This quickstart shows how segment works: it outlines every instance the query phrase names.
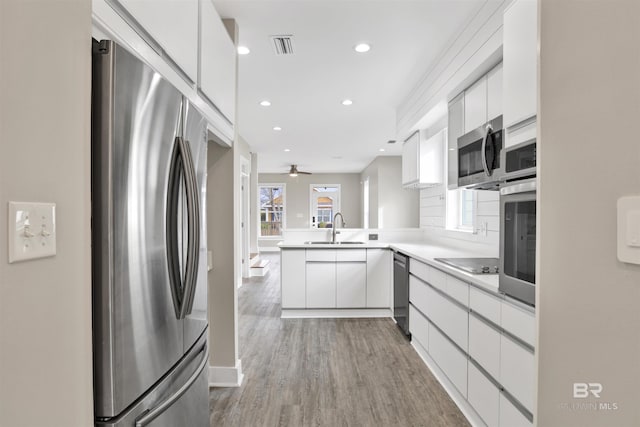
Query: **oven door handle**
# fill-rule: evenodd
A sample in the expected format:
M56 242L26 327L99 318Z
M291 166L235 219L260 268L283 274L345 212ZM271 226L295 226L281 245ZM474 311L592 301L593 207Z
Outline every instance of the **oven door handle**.
M510 185L504 186L500 188L500 195L504 196L508 195L521 193L536 192L537 187L536 178L530 178L532 179L523 180L519 182Z
M489 170L486 153L486 149L489 136L493 130L491 125L490 124L486 126L486 129L481 149L481 153L482 165L485 172L487 176L491 176L491 172Z

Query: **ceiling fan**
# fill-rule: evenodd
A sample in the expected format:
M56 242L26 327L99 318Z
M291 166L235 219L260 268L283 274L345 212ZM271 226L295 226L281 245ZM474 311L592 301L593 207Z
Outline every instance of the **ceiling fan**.
M288 173L289 176L293 177L297 177L299 173L300 174L310 175L313 173L301 171L298 171L297 166L297 165L292 164Z

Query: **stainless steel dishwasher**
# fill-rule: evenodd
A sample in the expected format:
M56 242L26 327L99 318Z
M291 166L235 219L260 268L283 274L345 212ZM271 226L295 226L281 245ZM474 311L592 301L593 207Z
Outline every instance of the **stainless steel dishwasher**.
M409 318L408 314L409 308L409 257L403 254L394 251L394 318L397 324L406 336L410 338L409 323Z

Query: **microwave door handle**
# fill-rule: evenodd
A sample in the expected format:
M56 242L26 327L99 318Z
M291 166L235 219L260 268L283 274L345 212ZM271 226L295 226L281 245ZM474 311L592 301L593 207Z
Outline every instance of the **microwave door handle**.
M486 153L486 148L488 139L493 129L492 129L491 125L487 125L481 148L481 153L482 165L485 172L487 176L490 176L491 174L489 170Z

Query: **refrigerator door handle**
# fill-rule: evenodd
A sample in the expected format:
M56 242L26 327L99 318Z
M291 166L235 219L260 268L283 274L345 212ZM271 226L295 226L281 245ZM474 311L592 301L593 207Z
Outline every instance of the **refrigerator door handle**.
M208 340L207 340L201 350L197 354L204 353L203 357L197 368L188 380L174 393L155 407L143 413L144 414L135 421L135 427L145 427L172 406L196 381L208 363L209 355L209 349ZM194 358L192 358L184 363L188 364Z
M200 242L200 212L198 186L193 157L189 146L189 142L182 140L183 144L182 154L185 160L185 169L184 174L187 187L191 189L187 191L188 232L188 243L185 282L185 287L184 298L181 309L181 318L184 318L192 312L192 310L197 282Z
M169 279L176 317L182 319L191 312L192 301L196 283L199 252L199 209L197 184L193 170L193 162L188 143L182 137L176 137L171 158L168 182L166 226L167 240L167 258L169 274ZM180 196L180 185L181 177L183 178L187 204L187 239L188 243L186 260L183 274L180 267L178 233L178 203Z

